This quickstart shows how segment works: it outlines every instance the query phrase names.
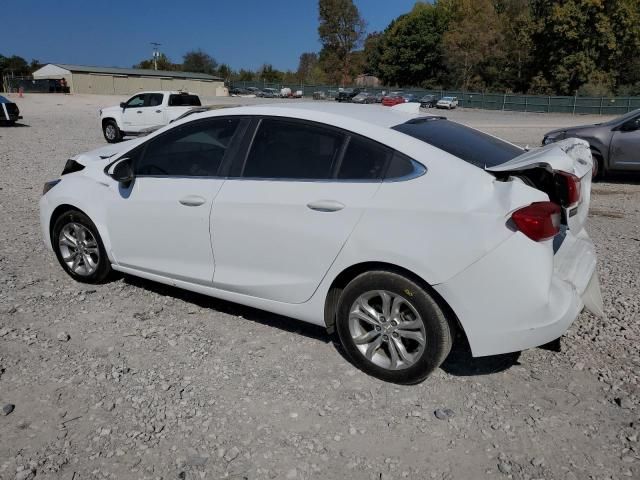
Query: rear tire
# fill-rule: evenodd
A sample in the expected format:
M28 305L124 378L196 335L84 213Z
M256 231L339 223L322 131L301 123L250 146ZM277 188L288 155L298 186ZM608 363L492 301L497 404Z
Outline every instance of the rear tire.
M82 212L75 210L69 210L56 219L52 231L51 241L56 256L60 264L67 274L77 281L83 283L96 284L104 282L112 273L112 268L102 241L97 229L93 222Z
M421 382L440 366L450 352L452 344L452 330L445 314L436 301L426 290L412 280L395 272L382 270L363 273L350 282L341 294L337 309L336 328L342 345L353 364L368 374L385 381L400 384L413 384Z
M592 180L596 181L600 181L604 178L605 174L603 163L603 159L599 153L592 150L593 164L592 176Z
M106 120L103 125L103 133L105 140L109 143L117 143L121 141L123 137L122 133L118 127L116 122L113 120Z

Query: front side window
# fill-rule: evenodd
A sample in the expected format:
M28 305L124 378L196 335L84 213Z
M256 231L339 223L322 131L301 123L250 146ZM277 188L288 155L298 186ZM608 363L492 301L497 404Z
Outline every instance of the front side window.
M140 94L133 97L127 102L126 107L129 108L143 107L145 102L145 94Z
M250 178L293 179L313 180L330 178L345 136L334 130L306 123L275 119L263 119L256 134L245 164L242 176Z
M239 119L209 119L179 126L149 141L143 156L136 163L136 174L141 175L168 176L216 176L239 123Z

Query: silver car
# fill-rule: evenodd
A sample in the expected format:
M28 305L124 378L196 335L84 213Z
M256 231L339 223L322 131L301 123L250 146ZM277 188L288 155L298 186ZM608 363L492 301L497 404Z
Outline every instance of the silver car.
M607 122L595 124L559 129L548 132L545 136L542 143L546 145L563 139L573 137L585 140L589 143L595 161L593 172L594 177L602 177L609 172L618 171L640 171L640 108Z

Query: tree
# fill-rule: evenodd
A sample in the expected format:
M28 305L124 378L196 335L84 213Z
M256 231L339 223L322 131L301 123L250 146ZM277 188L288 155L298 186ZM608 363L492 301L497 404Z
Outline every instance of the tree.
M368 34L364 42L364 53L365 73L377 75L380 63L381 63L382 47L383 34L380 32L374 32L369 34Z
M384 83L406 86L413 86L417 85L432 86L441 82L446 74L442 42L443 35L449 23L449 12L438 4L416 3L412 11L395 19L385 30L380 38L371 35L365 45L365 52L371 72L379 76Z
M320 61L327 76L330 81L343 84L349 81L354 72L351 65L351 52L360 46L365 33L366 24L353 0L319 0L319 24L318 31L322 47L320 54Z
M483 74L483 67L490 67L492 62L500 64L506 55L503 49L504 45L504 39L500 26L500 19L491 0L464 0L457 2L450 28L445 33L442 40L446 55L446 64L451 73L451 77L455 85L465 90L472 88L479 89L486 87L486 78Z
M232 70L230 66L226 64L222 64L218 67L217 74L218 76L225 80L229 80L232 76Z
M263 64L258 73L258 77L264 82L269 83L277 83L282 81L282 73L276 69L270 64Z
M214 58L200 49L190 51L184 54L183 59L182 70L186 72L192 72L210 74L216 74L216 69L218 64Z
M296 75L298 82L303 83L311 83L311 77L315 69L318 65L318 54L314 52L307 52L300 55L298 67Z
M6 57L0 54L0 77L4 75L21 76L29 76L32 72L30 66L25 59L21 57L16 55L12 55L11 57ZM37 61L32 61L32 65L35 62Z
M534 66L538 76L543 77L557 93L571 95L576 93L582 86L598 79L598 90L602 89L602 80L608 76L613 79L611 89L615 88L616 84L628 81L626 65L636 56L640 45L640 0L568 0L561 2L546 0L533 0L531 4L535 24L532 36L535 56Z
M180 69L180 65L173 64L169 58L163 53L160 53L157 59L157 66L158 70L162 70L171 71ZM133 66L133 68L148 69L154 69L155 67L153 58L152 59L144 60L137 64Z

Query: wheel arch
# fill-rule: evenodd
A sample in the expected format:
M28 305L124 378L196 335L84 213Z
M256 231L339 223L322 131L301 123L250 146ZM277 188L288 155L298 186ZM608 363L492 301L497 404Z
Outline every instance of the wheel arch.
M55 223L59 217L66 213L70 211L77 211L85 215L90 218L88 214L81 209L73 205L69 204L60 204L52 212L50 217L48 230L50 239L53 244L53 230Z
M452 328L455 329L452 333L454 336L457 331L466 337L466 334L456 314L443 297L427 282L423 278L406 268L392 263L384 262L362 262L350 266L341 271L333 280L327 292L324 308L324 318L325 324L329 333L333 333L335 329L335 317L340 297L343 290L352 280L361 274L369 271L380 270L388 271L399 274L408 278L426 290L442 310L449 321Z
M112 122L120 129L120 126L117 119L113 117L106 117L101 120L101 124L103 131L107 124L107 123Z

